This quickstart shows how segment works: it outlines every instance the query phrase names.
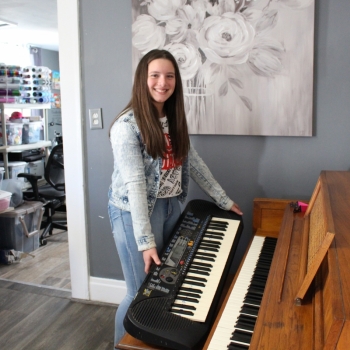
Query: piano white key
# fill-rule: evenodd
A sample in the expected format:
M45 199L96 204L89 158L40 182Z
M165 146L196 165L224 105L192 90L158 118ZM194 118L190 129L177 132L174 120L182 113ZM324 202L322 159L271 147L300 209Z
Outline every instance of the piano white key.
M227 222L228 224L226 232L218 230L211 230L225 234L220 241L221 244L218 252L215 253L216 257L213 259L216 261L208 261L203 259L199 256L195 256L193 261L212 265L211 271L209 276L203 276L207 281L204 287L197 286L191 283L192 280L185 278L183 286L202 290L203 292L198 303L192 303L186 301L186 305L192 305L196 307L196 309L193 316L187 315L180 315L182 316L198 322L205 322L209 310L216 292L231 249L240 223L238 220L233 220L217 218L212 218L212 220ZM181 304L183 301L175 299L175 304ZM189 276L199 276L189 272ZM210 240L216 241L216 239L212 239Z
M255 236L250 247L231 293L213 336L207 350L220 350L225 349L230 342L231 335L235 328L235 324L240 313L244 298L248 288L261 250L264 242L265 237Z

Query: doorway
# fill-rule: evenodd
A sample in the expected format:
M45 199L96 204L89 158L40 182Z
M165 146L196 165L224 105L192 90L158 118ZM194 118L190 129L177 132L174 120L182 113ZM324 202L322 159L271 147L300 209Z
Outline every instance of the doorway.
M19 263L15 263L11 265L0 265L0 279L10 280L28 284L38 285L49 288L54 288L66 290L71 290L70 270L68 240L68 233L61 230L54 230L53 235L47 239L47 245L35 249L30 255L23 257ZM2 5L2 17L10 20L15 18L18 23L19 35L10 36L16 33L17 28L13 28L6 32L2 32L1 39L9 42L13 39L16 44L20 45L17 41L26 37L22 30L24 27L32 36L27 37L27 47L33 47L32 40L34 40L34 46L38 43L34 39L34 32L38 28L32 28L33 32L25 27L31 22L30 18L35 17L38 25L43 25L43 31L40 35L43 40L44 48L47 44L47 35L54 22L57 28L57 0L45 0L45 4L40 0L35 0L29 3L26 1L6 4ZM39 62L30 62L24 65L39 65L46 66L54 71L59 71L58 60L59 53L55 49L55 44L52 42L52 47L42 49L42 55ZM62 134L62 123L60 110L52 108L49 113L50 114L49 127L46 131L48 134L48 139L52 141L55 132ZM58 212L54 215L61 218L66 217L66 213ZM52 31L48 36L54 38L53 42L57 39ZM16 63L5 60L6 65ZM0 62L3 61L0 53ZM56 16L55 21L52 16Z

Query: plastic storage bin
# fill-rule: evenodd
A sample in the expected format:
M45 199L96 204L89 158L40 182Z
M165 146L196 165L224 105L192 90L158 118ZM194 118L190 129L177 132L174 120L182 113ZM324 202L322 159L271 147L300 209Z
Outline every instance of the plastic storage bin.
M2 188L2 181L4 177L4 173L5 171L3 167L0 167L0 191Z
M9 176L10 179L15 179L17 180L24 181L24 178L17 178L17 175L20 173L25 173L26 171L27 163L25 162L18 161L16 162L8 162L8 166ZM0 166L4 166L4 162L0 162Z
M40 141L40 137L42 126L42 122L40 121L32 121L34 122L24 123L23 126L23 130L22 141L24 144L35 143Z
M7 145L11 146L12 145L21 145L22 143L22 138L23 124L21 123L12 123L8 122L7 121L6 126ZM3 129L1 124L0 127L0 135L1 145L2 143L2 137Z
M40 229L44 209L42 202L26 202L13 210L0 214L0 249L13 249L17 251L30 252L34 251L39 247Z
M44 177L44 173L45 169L44 164L44 160L43 158L40 160L29 162L27 163L26 172L33 175L42 176L43 179Z
M12 194L11 192L4 191L0 190L0 213L8 209L8 207L9 207Z

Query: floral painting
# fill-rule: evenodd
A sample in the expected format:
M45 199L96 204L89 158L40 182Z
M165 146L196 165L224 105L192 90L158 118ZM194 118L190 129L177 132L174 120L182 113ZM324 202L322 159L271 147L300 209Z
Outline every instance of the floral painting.
M315 0L132 0L132 31L133 69L135 69L141 57L152 49L165 49L171 52L177 60L182 76L188 125L190 134L252 135L279 136L312 136L314 14Z

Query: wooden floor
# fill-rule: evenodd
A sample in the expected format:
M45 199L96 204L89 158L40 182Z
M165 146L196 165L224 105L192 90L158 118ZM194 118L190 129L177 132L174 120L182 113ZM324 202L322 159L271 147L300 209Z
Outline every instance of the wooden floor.
M40 247L31 253L34 257L25 257L21 262L10 265L0 265L0 350L7 350L81 350L96 350L113 349L114 327L115 312L117 307L113 305L81 302L71 299L71 284L69 266L68 243L68 233L56 230L47 240L47 245Z
M72 301L68 292L42 287L31 286L17 282L0 280L0 350L20 350L24 349L33 350L43 349L48 350L96 350L113 349L115 306L90 304Z
M68 249L68 233L57 230L54 230L54 234L47 239L47 245L40 247L31 253L34 257L28 256L22 259L19 263L15 263L10 265L0 265L0 279L22 282L37 285L42 285L67 290L71 289L70 271Z

